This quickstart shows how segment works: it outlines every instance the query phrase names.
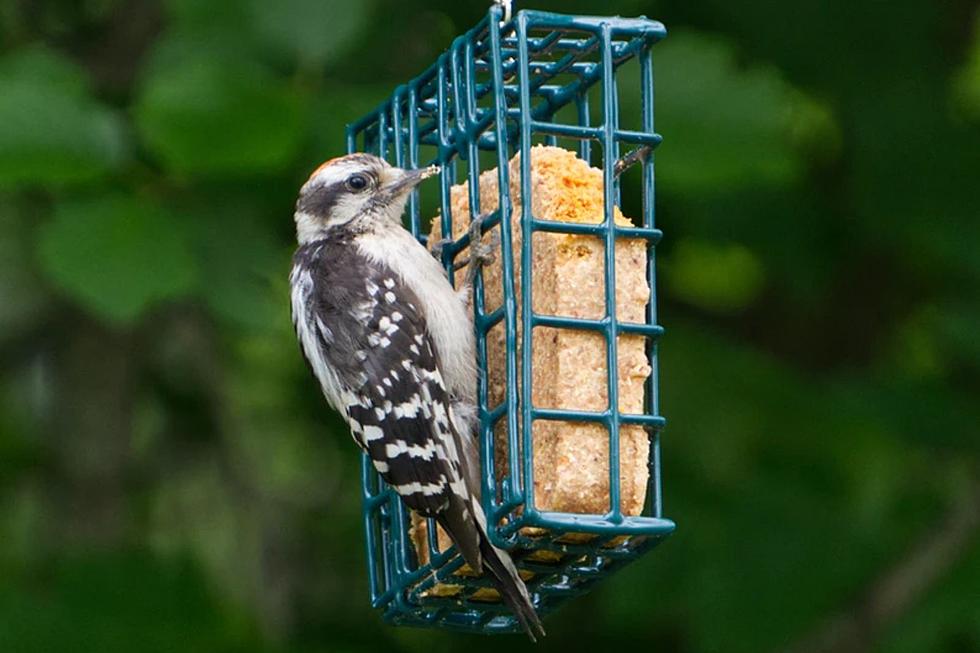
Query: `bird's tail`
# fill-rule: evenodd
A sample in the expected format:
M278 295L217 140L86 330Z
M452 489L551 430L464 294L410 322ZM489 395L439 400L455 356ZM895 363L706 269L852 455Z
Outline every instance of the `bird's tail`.
M487 521L477 496L472 497L468 509L458 506L438 514L436 518L452 539L471 568L486 571L501 597L516 617L532 641L545 634L542 624L536 612L525 584L508 552L494 546L489 539Z
M545 631L532 603L526 586L508 553L494 546L489 540L485 533L481 533L480 550L484 567L489 573L492 580L502 598L517 618L532 642L545 635Z

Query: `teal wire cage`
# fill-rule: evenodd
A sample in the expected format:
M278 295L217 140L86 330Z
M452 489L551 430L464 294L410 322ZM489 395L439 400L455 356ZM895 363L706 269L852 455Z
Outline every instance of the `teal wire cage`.
M374 153L403 168L441 165L438 206L424 208L417 191L409 202L412 233L424 241L423 227L434 214L442 217L442 233L451 233L451 187L466 179L471 215L480 215L480 162L488 160L497 171L499 208L483 217L483 230L499 230L504 303L488 312L480 276L473 287L474 315L481 378L479 391L482 499L494 544L512 551L540 615L546 613L634 559L666 537L675 527L662 513L659 436L664 424L658 407L657 344L662 331L656 317L654 247L662 235L655 227L653 150L662 139L654 131L652 46L666 35L663 25L652 20L571 16L524 10L505 22L502 7L494 6L477 26L457 39L429 70L399 88L382 105L347 128L348 150ZM371 599L389 623L491 633L519 631L519 624L502 603L485 600L487 579L458 573L464 562L452 546L440 551L434 524L427 524L427 555L419 555L411 539L411 517L396 494L384 485L365 456L363 463L364 511ZM601 514L548 512L535 503L532 426L536 420L600 423L609 433L609 510ZM602 411L568 410L531 405L532 354L517 336L539 327L584 330L605 336L608 407ZM584 235L602 240L604 248L606 316L594 320L538 314L531 310L532 231ZM597 224L564 223L535 218L531 210L531 146L538 143L571 146L580 158L602 169L604 220ZM619 238L642 239L648 246L646 273L651 293L644 324L617 320L615 244ZM620 425L642 425L650 435L649 483L642 515L623 514L620 498ZM618 409L618 336L643 335L652 372L646 380L643 414L624 414ZM502 323L506 338L504 401L490 406L487 373L487 332ZM640 163L630 171L639 220L631 226L614 222L614 208L621 203L620 170L624 154ZM520 154L520 229L525 237L514 238L508 161ZM452 279L455 259L469 246L469 234L443 247L440 255ZM620 116L620 94L638 92L639 115ZM506 463L495 464L495 429L505 431ZM456 588L452 595L431 591L440 583ZM628 87L621 72L632 66ZM515 260L524 262L515 278ZM620 126L632 119L633 129Z

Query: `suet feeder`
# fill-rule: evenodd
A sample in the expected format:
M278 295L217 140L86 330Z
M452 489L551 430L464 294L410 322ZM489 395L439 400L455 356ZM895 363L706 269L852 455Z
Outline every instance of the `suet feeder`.
M461 200L470 216L483 215L483 230L499 232L499 307L488 306L487 272L476 278L473 299L480 373L479 399L482 497L493 543L511 551L541 616L592 587L594 583L640 556L672 532L674 524L662 515L659 438L664 422L658 408L657 343L663 329L656 322L654 247L662 235L655 227L653 150L662 138L654 131L652 46L665 36L663 24L647 19L572 16L526 10L505 17L503 8L495 5L475 28L457 38L427 71L396 90L380 107L347 127L348 151L372 152L403 168L441 165L438 206L424 207L417 192L410 201L410 227L424 243L432 217L442 234L455 233ZM371 600L389 623L490 633L517 632L520 626L502 603L495 601L487 579L468 574L461 557L439 535L433 523L416 524L396 493L386 487L365 455L363 463L364 508ZM587 333L601 353L589 373L601 370L600 408L537 406L538 332ZM535 251L548 237L577 239L596 249L597 316L548 315L532 295L538 289ZM563 221L534 214L534 145L568 145L600 187L595 220ZM603 469L581 488L590 493L588 510L541 498L546 490L537 476L554 470L534 461L550 446L542 424L561 430L590 429L602 437L581 440L602 450L588 459ZM623 319L623 293L617 292L617 277L625 278L619 253L625 242L638 243L640 307L634 319ZM637 406L624 409L623 352L637 341L642 378L636 385ZM626 159L634 161L636 210L642 214L635 222L625 221L620 210L620 173ZM456 260L464 258L470 238L465 231L439 253L452 279ZM642 461L623 449L624 432L642 436ZM638 93L635 115L620 116L621 93ZM578 465L574 450L552 458L549 465ZM642 478L641 490L624 489L624 478ZM521 338L532 332L533 347Z

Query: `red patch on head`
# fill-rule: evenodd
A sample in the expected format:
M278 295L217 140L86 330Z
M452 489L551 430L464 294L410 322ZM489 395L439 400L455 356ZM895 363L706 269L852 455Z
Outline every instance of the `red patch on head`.
M308 181L317 175L321 171L325 168L341 160L345 159L348 155L344 155L346 156L335 157L326 161L316 168L311 174Z

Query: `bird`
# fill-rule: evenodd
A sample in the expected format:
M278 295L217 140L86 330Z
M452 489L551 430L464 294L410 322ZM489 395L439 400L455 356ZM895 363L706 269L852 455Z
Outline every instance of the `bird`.
M477 374L474 330L467 306L468 288L454 289L440 263L402 226L402 215L413 188L440 171L437 166L408 170L392 166L373 154L355 153L329 160L318 167L300 189L294 212L297 242L290 274L291 314L300 349L328 404L346 420L355 443L367 454L377 472L408 507L424 517L433 517L449 536L470 568L486 573L531 640L544 635L543 626L510 554L489 541L487 520L480 501L480 462L476 438L477 414Z

